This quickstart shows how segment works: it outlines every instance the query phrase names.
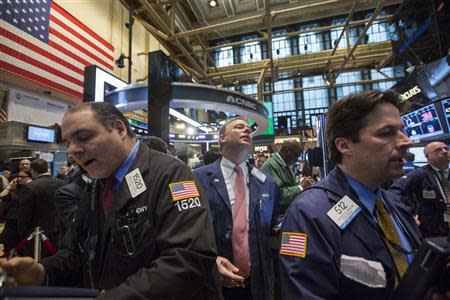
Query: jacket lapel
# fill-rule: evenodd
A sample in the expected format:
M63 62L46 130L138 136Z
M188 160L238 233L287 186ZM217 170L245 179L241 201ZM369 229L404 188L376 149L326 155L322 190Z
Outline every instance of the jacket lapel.
M208 173L210 180L211 184L219 195L221 199L232 215L232 211L229 197L227 189L223 175L220 166L220 159L215 162L212 165Z
M350 197L362 210L354 220L343 230L349 230L366 248L373 255L386 266L392 266L392 261L385 245L378 233L376 227L370 220L371 216L357 197L347 182L344 174L337 166L325 180L323 184L318 184L332 191L332 193L327 193L332 202L337 203L340 199L346 195Z
M291 183L295 183L295 176L293 172L289 166L285 165L283 161L281 161L281 159L278 154L276 156L274 153L274 158L277 164L280 171L281 171L280 174L284 174L285 178L286 176L288 180L287 181Z
M428 179L428 181L432 183L432 185L431 187L436 191L434 192L438 193L444 200L446 197L440 189L440 187L439 189L440 183L438 183L436 177L436 173L430 165L427 165L425 171L425 173Z

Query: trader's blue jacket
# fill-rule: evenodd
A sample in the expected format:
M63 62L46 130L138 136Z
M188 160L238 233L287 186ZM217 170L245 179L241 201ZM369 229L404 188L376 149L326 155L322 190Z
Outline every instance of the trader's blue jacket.
M271 250L269 244L269 237L274 213L279 205L280 197L278 186L271 176L258 170L248 164L250 173L248 182L249 192L249 243L251 263L250 281L253 299L272 299L274 274L273 269ZM221 159L216 162L198 169L194 170L194 174L206 193L209 199L210 206L213 223L218 255L227 258L233 263L232 242L232 210L220 164Z
M289 300L294 299L310 300L327 299L356 299L369 300L390 299L393 293L395 272L392 258L389 251L368 211L359 201L356 195L347 182L344 174L337 166L326 178L300 194L287 211L282 227L282 233L306 233L306 252L304 258L296 256L280 255L280 268L283 299ZM399 197L390 193L382 191L383 198L401 222L412 247L417 248L420 242L420 233L417 228L410 209L399 201ZM326 213L347 194L362 210L348 225L345 229L340 229ZM376 287L369 287L360 276L356 276L358 270L367 270L367 264L381 265L386 281ZM343 268L342 262L347 262L347 267ZM362 263L351 263L356 260ZM374 280L367 280L373 284Z

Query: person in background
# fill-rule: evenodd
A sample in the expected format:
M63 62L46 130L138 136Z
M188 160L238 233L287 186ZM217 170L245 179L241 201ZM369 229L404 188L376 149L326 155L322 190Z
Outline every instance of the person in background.
M30 163L31 163L29 159L27 158L22 158L24 159L20 159L18 165L18 172L10 175L9 180L10 181L17 177L19 171L26 171L30 170Z
M46 277L50 285L65 285L77 282L79 287L89 287L105 291L99 295L98 299L220 299L219 279L215 262L217 254L215 249L212 225L209 215L209 205L188 167L175 158L150 149L143 143L137 141L127 119L114 105L104 102L89 102L77 106L65 114L62 124L62 137L68 152L94 181L91 193L80 199L78 216L66 234L61 248L55 256L47 257L38 263L27 257L0 260L0 271L6 272L9 278L20 285L39 285Z
M142 137L142 142L146 144L149 148L160 152L163 153L167 153L165 154L171 155L169 148L166 142L162 139L158 137L154 136L147 136L143 138Z
M255 162L255 167L259 169L261 169L262 166L265 162L266 161L266 157L264 153L259 153L256 155Z
M203 158L204 165L208 165L213 163L222 157L222 156L220 153L220 152L213 150L209 150L204 153Z
M268 241L273 217L278 205L280 196L278 188L272 177L261 172L246 161L252 146L252 139L251 128L246 118L236 117L225 122L219 131L219 146L223 158L193 171L200 184L207 193L211 208L211 216L213 221L216 242L218 250L217 265L222 281L222 289L225 299L230 300L245 299L268 300L273 298L273 286L274 274L269 243Z
M314 182L316 182L320 181L321 177L320 179L320 167L318 166L312 166L311 174L311 178L312 178Z
M44 159L37 158L32 161L30 165L30 169L33 179L33 181L26 185L22 196L20 197L17 210L18 214L18 232L22 240L27 237L33 232L36 227L39 227L49 239L52 244L58 245L58 232L59 228L57 219L54 196L56 190L64 184L64 181L51 176L49 172L48 164ZM33 254L33 246L30 242L24 250L24 254L30 256ZM51 254L42 250L42 257Z
M10 170L8 168L4 168L1 175L0 176L0 192L1 192L8 186L9 182L9 180L8 179L11 174Z
M65 164L61 164L59 168L59 173L55 176L56 178L61 180L66 181L67 179L66 173L67 173L69 169L67 165Z
M448 235L450 223L450 194L449 173L449 149L446 143L435 141L425 145L424 153L429 164L409 172L404 176L395 181L391 187L390 191L402 197L403 201L409 204L413 207L415 216L418 218L420 230L425 237L442 236Z
M21 237L18 231L18 207L20 199L23 197L25 190L25 185L32 181L32 176L30 170L25 170L23 171L19 171L15 179L14 178L0 194L0 200L3 207L5 224L4 228L1 234L1 239L4 244L4 253L10 252L21 241Z
M396 286L405 272L413 256L405 254L418 248L421 242L421 236L410 210L396 195L380 188L382 182L403 175L403 156L412 143L404 133L404 125L400 117L400 98L392 91L371 90L366 92L351 94L336 102L329 108L326 118L326 131L329 161L336 165L328 176L300 194L286 212L282 227L282 242L280 250L281 279L283 299L361 299L368 300L391 299Z
M415 156L413 153L408 152L405 154L404 161L404 166L403 164L404 173L406 174L418 168L420 168L414 164Z

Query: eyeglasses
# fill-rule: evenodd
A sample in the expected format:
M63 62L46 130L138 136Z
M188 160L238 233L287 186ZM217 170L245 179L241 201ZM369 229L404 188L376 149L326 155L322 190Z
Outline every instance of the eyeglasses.
M438 148L432 151L435 153L446 152L450 151L449 150L449 148L447 147L441 147L439 148Z

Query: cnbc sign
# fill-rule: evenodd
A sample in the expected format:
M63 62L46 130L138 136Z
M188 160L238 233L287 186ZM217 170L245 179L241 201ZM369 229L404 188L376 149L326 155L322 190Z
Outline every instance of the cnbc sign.
M243 99L242 98L230 95L229 94L226 98L226 102L233 104L237 104L241 106L249 108L254 110L258 109L256 107L256 102L255 102L251 100Z

